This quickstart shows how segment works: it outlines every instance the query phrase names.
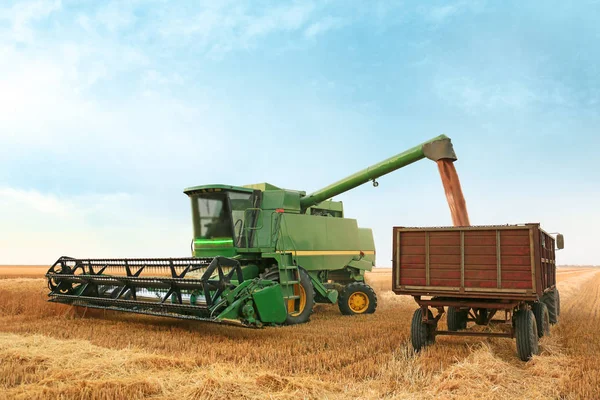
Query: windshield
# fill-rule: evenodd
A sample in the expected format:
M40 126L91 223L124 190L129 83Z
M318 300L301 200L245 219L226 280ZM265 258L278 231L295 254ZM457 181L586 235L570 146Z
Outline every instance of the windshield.
M221 194L214 194L198 196L193 204L195 213L195 237L201 239L232 238L232 228L230 215L227 204L225 193Z
M252 208L252 193L230 192L224 192L220 193L207 193L196 196L192 199L192 204L194 216L194 231L196 239L234 239L238 246L243 244L244 229L247 223L251 225L252 221L246 221L251 215L246 213L247 208Z

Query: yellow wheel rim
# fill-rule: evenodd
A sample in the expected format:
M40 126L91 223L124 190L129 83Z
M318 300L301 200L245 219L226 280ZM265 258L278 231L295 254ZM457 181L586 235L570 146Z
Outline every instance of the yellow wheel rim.
M349 296L348 301L348 306L353 312L358 314L363 313L368 309L369 305L369 298L366 293L360 292L355 292Z
M298 285L294 285L294 295L299 296L299 299L288 299L288 313L292 316L297 316L301 314L304 310L306 306L306 292L304 288L301 284L296 284ZM296 300L298 302L298 306L296 309Z

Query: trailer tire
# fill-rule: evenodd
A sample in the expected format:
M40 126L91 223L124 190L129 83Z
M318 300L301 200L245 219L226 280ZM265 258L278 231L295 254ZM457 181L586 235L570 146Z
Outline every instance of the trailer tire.
M536 320L532 311L528 309L524 309L514 312L514 321L516 341L517 352L521 361L528 361L534 355L539 354L539 350L537 328Z
M555 288L545 293L542 297L541 300L547 307L549 315L549 320L550 324L556 324L558 321L558 298L557 294L558 292Z
M411 324L411 341L414 351L419 352L423 348L434 343L435 341L435 335L436 325L423 323L422 318L422 309L419 308L414 312ZM433 320L433 313L428 309L428 318Z
M377 297L373 289L365 283L361 282L354 282L345 286L340 293L338 300L338 305L340 312L344 315L371 314L375 312L377 305Z
M541 302L535 302L532 306L532 310L534 314L536 321L537 329L537 333L539 338L550 335L550 330L549 325L550 327L549 314L548 309L545 303Z
M485 308L479 308L477 309L473 309L476 318L475 319L475 323L478 325L487 325L488 310Z
M455 307L448 307L447 312L447 323L449 331L456 331L466 329L467 325L468 311L460 310Z

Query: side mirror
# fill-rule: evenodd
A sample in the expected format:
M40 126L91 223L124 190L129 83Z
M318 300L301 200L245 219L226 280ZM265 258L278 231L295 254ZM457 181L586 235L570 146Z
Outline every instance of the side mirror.
M556 243L557 247L559 250L564 249L564 236L561 234L557 234L556 239Z

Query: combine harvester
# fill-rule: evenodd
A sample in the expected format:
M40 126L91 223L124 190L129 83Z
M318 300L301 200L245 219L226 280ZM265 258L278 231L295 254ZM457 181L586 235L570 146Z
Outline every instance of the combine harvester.
M436 162L441 159L457 160L450 139L442 135L308 195L302 191L282 189L266 183L242 186L216 185L195 186L184 190L191 200L194 237L191 258L137 259L78 259L61 256L47 272L51 301L76 306L216 322L233 322L248 326L302 323L308 321L315 302L338 303L341 313L347 315L373 313L377 305L376 293L364 281L365 271L370 271L375 264L375 250L372 230L358 227L356 219L344 218L342 202L327 200L370 181L377 187L377 178L427 157Z

